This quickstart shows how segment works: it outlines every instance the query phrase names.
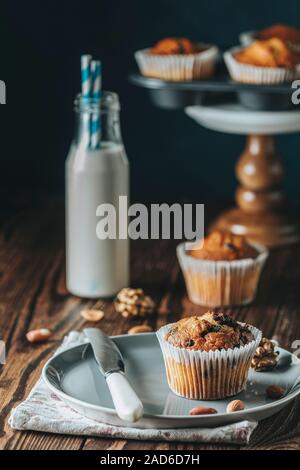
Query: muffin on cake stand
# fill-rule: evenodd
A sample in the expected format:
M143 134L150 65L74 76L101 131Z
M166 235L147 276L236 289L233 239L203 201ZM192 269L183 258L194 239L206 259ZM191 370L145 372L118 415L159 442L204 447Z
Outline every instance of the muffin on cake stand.
M244 108L241 104L229 103L209 106L190 106L185 109L187 115L206 128L225 133L247 135L245 148L236 165L236 174L240 184L235 195L237 206L221 214L213 223L211 229L219 229L228 230L236 234L244 235L250 240L256 241L270 247L278 246L296 242L300 240L300 225L295 212L287 204L285 194L282 188L282 181L284 172L282 160L277 153L273 135L300 131L300 112L296 110L280 111L255 111Z

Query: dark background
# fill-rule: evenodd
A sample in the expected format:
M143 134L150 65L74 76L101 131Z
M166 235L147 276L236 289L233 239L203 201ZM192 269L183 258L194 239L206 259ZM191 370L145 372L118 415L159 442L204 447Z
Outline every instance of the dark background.
M216 43L222 48L237 44L239 31L262 28L276 22L283 22L300 27L300 0L279 1L253 0L246 2L235 0L152 0L66 1L11 0L1 3L0 26L0 78L7 83L7 104L0 107L1 157L1 187L10 191L35 190L54 193L63 192L64 176L64 162L73 133L73 98L80 89L80 54L90 53L103 61L104 88L117 91L121 99L123 137L131 165L132 193L135 198L152 197L168 198L179 197L195 198L202 202L211 199L231 199L236 183L233 170L236 159L243 147L245 138L212 132L200 127L180 111L173 112L156 109L151 105L145 92L128 83L128 74L135 69L133 54L135 50L151 45L159 39L170 35L185 36L202 41ZM300 199L299 179L300 161L299 156L300 134L278 137L278 146L285 159L287 170L286 186L291 199Z

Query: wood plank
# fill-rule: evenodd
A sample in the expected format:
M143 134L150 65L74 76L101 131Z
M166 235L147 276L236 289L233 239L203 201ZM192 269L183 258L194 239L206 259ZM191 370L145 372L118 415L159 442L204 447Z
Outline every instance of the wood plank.
M47 449L122 450L141 449L146 450L235 449L239 446L147 442L63 436L30 432L14 432L7 426L7 418L12 407L24 399L39 376L42 366L55 349L65 334L72 329L80 329L88 324L80 316L80 310L86 306L103 308L106 317L98 325L109 334L126 333L129 327L143 321L138 319L130 320L119 317L110 301L82 300L67 293L64 281L64 254L63 209L61 201L50 200L21 201L7 210L0 210L0 332L7 345L9 367L0 365L0 449ZM265 336L277 338L283 347L290 349L293 340L300 338L300 290L298 270L300 259L300 245L281 249L272 254L265 269L256 301L252 306L227 308L226 312L243 321L253 323L263 329ZM176 260L175 247L177 242L141 240L132 243L132 286L142 287L157 301L158 309L149 322L155 329L166 323L188 315L204 313L207 309L193 304L187 298L183 279ZM300 401L298 400L277 415L262 422L254 432L250 447L254 449L300 449ZM41 345L29 345L25 338L26 330L42 326L51 327L55 333L52 341Z
M65 333L71 328L79 328L81 321L78 317L77 311L80 307L81 301L58 293L56 287L62 274L63 256L61 241L63 235L57 231L57 224L61 225L62 216L61 205L59 219L57 206L52 204L46 207L36 207L21 211L19 215L2 227L2 233L10 233L1 239L1 266L5 266L0 285L1 310L0 325L1 336L6 341L7 351L7 364L1 367L0 374L0 382L3 386L0 401L1 412L0 421L0 448L22 448L31 447L31 441L37 442L39 434L31 433L17 433L11 430L7 424L7 419L12 407L24 399L39 376L43 365L49 356L55 349ZM55 333L54 341L41 345L29 345L24 336L28 330L39 326L46 326L52 328ZM48 436L49 446L60 446L61 439L57 436ZM77 448L83 440L71 437L69 441L77 442Z
M6 444L3 450L9 450L13 449L18 450L80 450L83 444L84 440L82 437L67 436L61 435L55 435L47 433L16 431L13 439L8 439Z

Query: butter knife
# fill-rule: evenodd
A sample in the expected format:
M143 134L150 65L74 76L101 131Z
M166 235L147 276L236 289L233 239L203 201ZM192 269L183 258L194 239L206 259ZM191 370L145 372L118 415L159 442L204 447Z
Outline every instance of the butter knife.
M115 343L105 334L100 330L96 328L85 328L84 332L90 343L97 363L101 372L105 378L117 413L120 418L125 421L134 422L140 419L143 414L143 405L128 381L125 375L125 365L121 354Z

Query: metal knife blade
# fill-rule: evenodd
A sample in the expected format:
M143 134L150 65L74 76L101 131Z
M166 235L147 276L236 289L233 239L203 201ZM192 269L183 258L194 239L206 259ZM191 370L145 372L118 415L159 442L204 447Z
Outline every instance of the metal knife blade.
M87 328L83 330L85 334L89 340L93 350L95 358L102 374L106 377L114 372L124 372L125 367L123 359L121 354L118 348L114 342L105 334L101 330L94 328Z

